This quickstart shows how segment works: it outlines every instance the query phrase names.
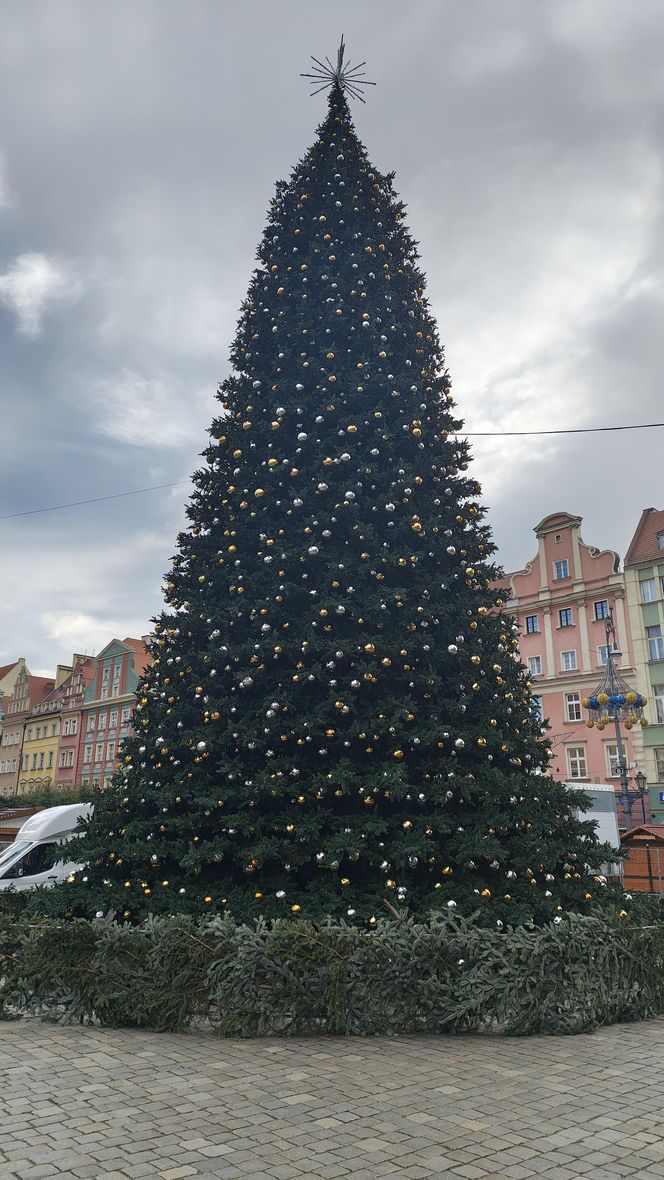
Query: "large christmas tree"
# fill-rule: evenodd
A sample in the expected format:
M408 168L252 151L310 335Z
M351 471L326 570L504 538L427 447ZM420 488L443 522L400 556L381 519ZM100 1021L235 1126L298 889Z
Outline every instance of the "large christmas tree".
M373 924L388 900L421 916L445 906L484 911L488 921L545 920L568 908L584 909L599 889L582 865L602 859L591 824L574 819L564 788L545 775L547 757L511 627L490 589L493 548L454 403L416 249L392 180L374 169L353 128L345 91L348 79L342 60L330 74L329 112L289 182L278 184L231 354L232 372L219 391L221 406L188 509L189 527L179 538L136 717L137 735L126 742L115 788L97 796L94 820L80 845L90 865L66 894L78 912L114 909L133 920L155 911L230 909L237 918L332 915Z

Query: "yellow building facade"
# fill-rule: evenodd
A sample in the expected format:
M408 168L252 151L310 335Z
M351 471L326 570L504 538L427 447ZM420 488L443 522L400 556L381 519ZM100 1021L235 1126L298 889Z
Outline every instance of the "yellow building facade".
M21 766L18 781L18 795L37 789L54 785L58 744L61 722L61 714L64 697L61 688L73 669L69 666L59 665L57 669L54 689L44 700L34 706L25 721L21 757Z

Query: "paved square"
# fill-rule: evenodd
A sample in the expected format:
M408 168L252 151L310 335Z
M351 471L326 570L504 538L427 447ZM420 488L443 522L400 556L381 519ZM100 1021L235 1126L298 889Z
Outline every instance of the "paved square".
M661 1115L664 1074L664 1020L607 1028L589 1037L512 1039L481 1037L221 1041L205 1031L182 1036L82 1027L61 1027L30 1020L0 1025L0 1178L119 1180L142 1177L169 1180L211 1176L234 1180L337 1180L430 1180L437 1177L572 1180L617 1180L621 1177L664 1177L664 1137Z

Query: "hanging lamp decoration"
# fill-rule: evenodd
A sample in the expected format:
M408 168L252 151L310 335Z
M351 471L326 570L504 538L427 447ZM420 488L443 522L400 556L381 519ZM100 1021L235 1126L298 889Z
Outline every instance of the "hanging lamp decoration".
M301 77L309 78L312 88L311 97L323 90L337 86L343 91L347 92L353 98L365 103L361 88L377 84L367 80L363 80L365 72L362 68L367 62L363 61L352 67L350 62L344 63L345 45L343 34L337 54L337 63L335 67L327 56L323 62L311 55L314 65L312 73L301 73Z
M615 643L616 637L612 608L605 622L606 642L606 670L600 682L592 695L582 698L582 706L588 710L589 717L586 723L588 728L596 727L602 731L611 722L618 725L623 722L626 730L631 730L637 723L646 728L648 722L643 713L648 698L638 692L633 690L618 672L615 662L615 657L621 654Z

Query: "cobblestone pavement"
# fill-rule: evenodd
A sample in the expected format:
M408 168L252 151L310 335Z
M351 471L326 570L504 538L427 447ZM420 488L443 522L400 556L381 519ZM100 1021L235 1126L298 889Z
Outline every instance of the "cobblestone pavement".
M567 1180L611 1180L618 1177L664 1177L664 1137L661 1114L664 1073L664 1020L606 1029L585 1037L508 1039L482 1037L369 1039L220 1041L205 1032L184 1036L49 1025L29 1020L0 1026L0 1178L121 1180L144 1177L171 1180L196 1176L257 1180L352 1177L356 1180L414 1180L441 1177Z

